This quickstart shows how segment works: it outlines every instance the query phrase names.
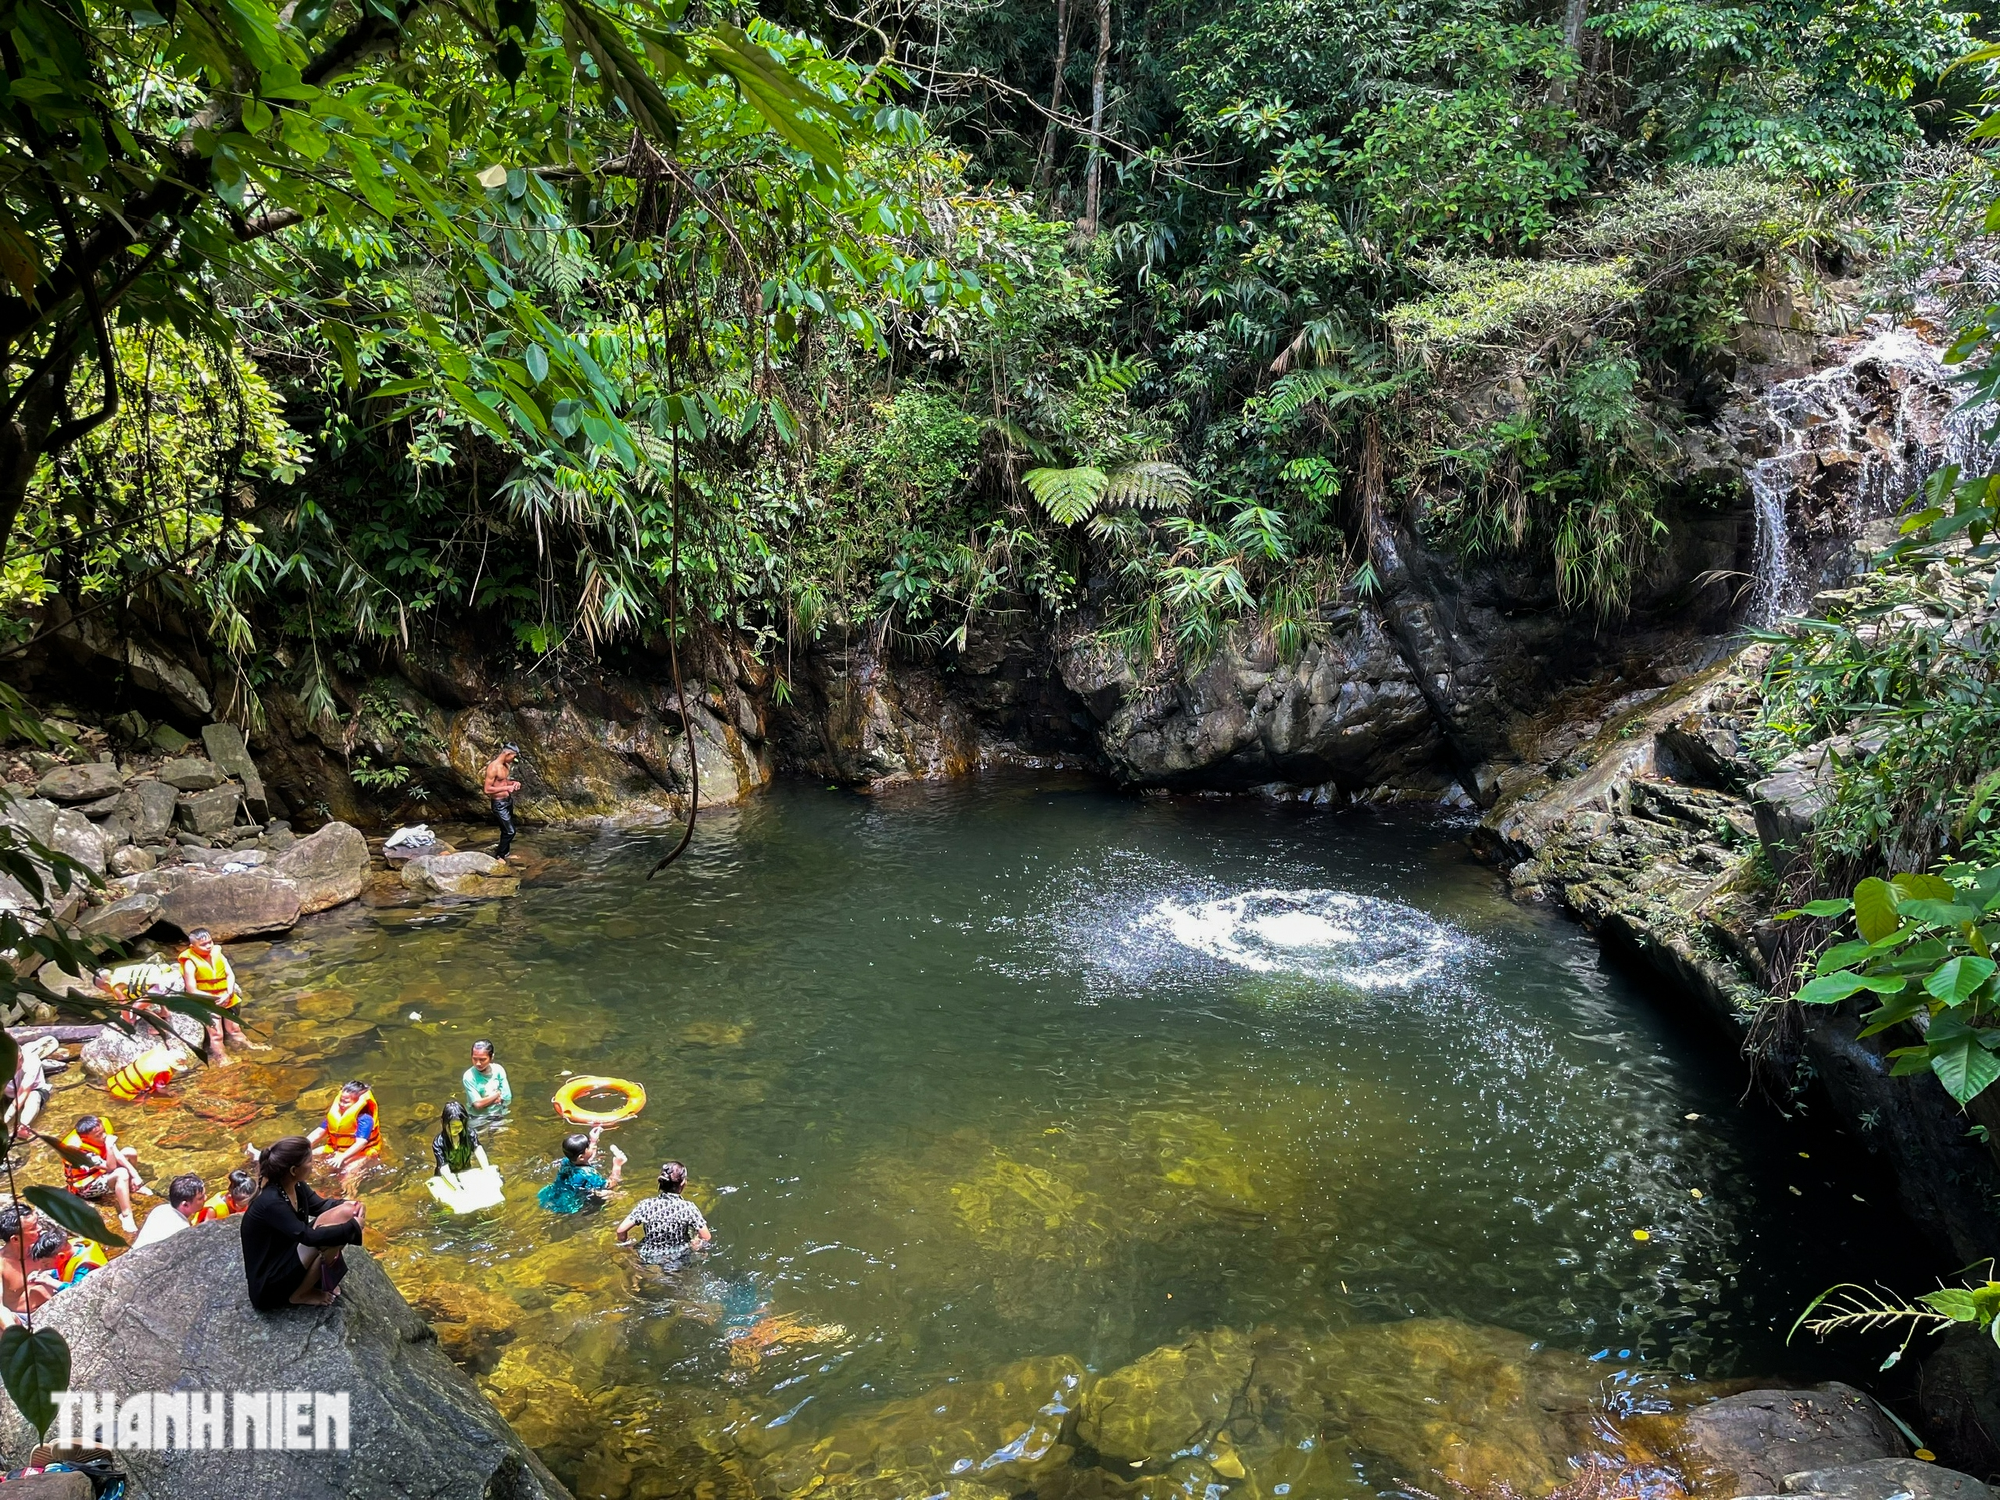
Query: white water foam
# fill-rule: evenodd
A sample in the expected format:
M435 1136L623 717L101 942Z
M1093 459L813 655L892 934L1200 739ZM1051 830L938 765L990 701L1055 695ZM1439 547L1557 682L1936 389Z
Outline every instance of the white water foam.
M1460 962L1476 947L1470 936L1407 905L1375 897L1324 889L1259 889L1206 900L1164 898L1134 924L1140 932L1163 935L1188 950L1252 972L1295 975L1366 991L1409 989L1441 975Z

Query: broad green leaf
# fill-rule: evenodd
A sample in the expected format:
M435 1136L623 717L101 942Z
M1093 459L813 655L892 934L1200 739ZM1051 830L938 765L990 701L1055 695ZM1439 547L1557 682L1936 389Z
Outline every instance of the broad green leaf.
M1856 1035L1864 1038L1880 1034L1930 1011L1934 1002L1920 990L1911 990L1887 1000L1884 1004L1863 1017L1864 1025Z
M78 1236L106 1246L123 1246L126 1242L122 1235L106 1227L99 1212L92 1204L64 1190L48 1186L34 1185L23 1189L23 1195L36 1209L62 1228Z
M1809 902L1799 907L1777 913L1779 920L1795 919L1801 916L1824 917L1843 915L1853 909L1853 901L1845 898L1828 898Z
M0 1333L0 1379L19 1411L39 1433L45 1435L56 1414L54 1395L68 1389L72 1364L70 1348L61 1334L45 1327L30 1331L25 1327L13 1326Z
M1815 964L1815 974L1825 974L1843 968L1867 958L1872 950L1870 945L1864 941L1853 940L1833 946L1820 955Z
M1959 956L1951 959L1937 969L1924 982L1924 990L1951 1007L1962 1004L1995 972L1996 964L1992 959L1973 956Z
M1925 898L1903 900L1899 908L1899 914L1904 920L1944 927L1957 927L1976 920L1980 914L1976 909L1951 902Z
M1855 888L1853 901L1856 924L1862 938L1872 943L1893 935L1900 927L1896 893L1887 882L1871 877L1860 882Z
M1847 970L1817 977L1802 987L1795 998L1801 1004L1836 1004L1863 990L1892 996L1905 988L1906 981L1898 977L1866 975Z
M2000 1077L2000 1058L1981 1045L1976 1038L1967 1035L1954 1038L1941 1045L1934 1043L1929 1046L1931 1068L1955 1101L1964 1106Z
M1936 875L1909 873L1900 873L1892 876L1890 884L1904 897L1910 899L1950 902L1955 901L1957 893L1949 882Z
M1957 1288L1943 1288L1921 1295L1917 1300L1944 1316L1960 1322L1971 1322L1979 1319L1980 1313L1978 1302L1971 1290Z

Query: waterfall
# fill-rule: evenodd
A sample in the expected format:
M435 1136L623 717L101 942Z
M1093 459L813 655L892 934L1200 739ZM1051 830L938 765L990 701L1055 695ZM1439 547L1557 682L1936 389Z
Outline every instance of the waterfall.
M1951 462L1968 468L1991 460L1993 447L1983 440L1980 421L1955 411L1957 400L1940 349L1910 330L1876 317L1839 364L1771 386L1751 416L1752 450L1764 454L1744 468L1757 525L1748 623L1762 625L1805 606L1814 590L1818 567L1805 553L1807 543L1854 537L1867 522L1895 514L1930 474Z

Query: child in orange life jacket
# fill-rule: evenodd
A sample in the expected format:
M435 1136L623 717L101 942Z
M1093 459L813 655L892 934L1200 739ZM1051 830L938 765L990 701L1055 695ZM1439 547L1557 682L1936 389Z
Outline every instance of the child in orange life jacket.
M217 1006L219 1014L206 1018L207 1037L211 1060L217 1064L229 1063L224 1040L240 1047L264 1048L251 1043L233 1013L246 999L230 963L207 929L198 927L189 933L189 944L179 955L182 984L187 993L201 996Z
M307 1137L317 1153L325 1156L340 1174L342 1195L351 1195L352 1184L382 1151L383 1139L376 1102L367 1083L352 1080L344 1085L336 1099L329 1105L323 1123Z

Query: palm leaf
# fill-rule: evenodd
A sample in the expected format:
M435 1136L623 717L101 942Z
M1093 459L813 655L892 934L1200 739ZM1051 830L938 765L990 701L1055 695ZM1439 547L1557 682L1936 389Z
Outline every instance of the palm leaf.
M1030 492L1051 518L1061 525L1072 525L1089 517L1106 494L1110 481L1102 469L1084 466L1066 469L1040 468L1028 470L1022 478Z

